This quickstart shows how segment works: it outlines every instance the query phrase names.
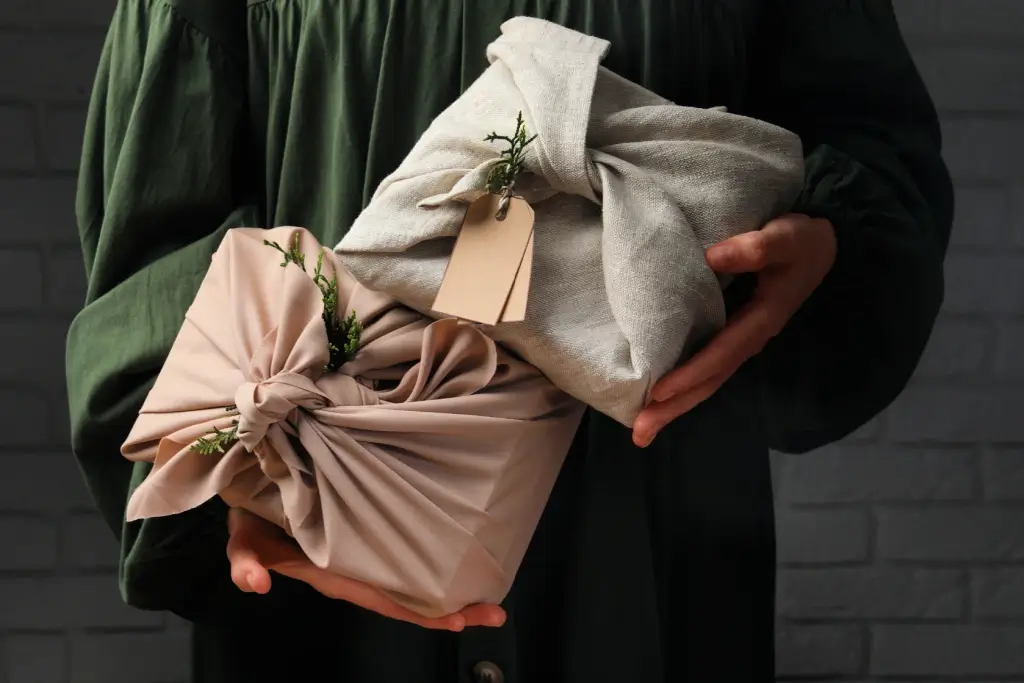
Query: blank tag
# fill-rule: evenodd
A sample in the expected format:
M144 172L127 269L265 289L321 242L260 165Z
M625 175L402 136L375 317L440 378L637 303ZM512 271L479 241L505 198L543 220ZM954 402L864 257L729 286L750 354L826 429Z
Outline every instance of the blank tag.
M532 262L534 211L524 199L512 198L504 222L496 219L500 196L490 193L470 204L432 308L435 312L489 325L524 319Z
M533 231L532 231L519 269L517 273L505 308L499 322L520 322L525 320L532 270L534 243Z

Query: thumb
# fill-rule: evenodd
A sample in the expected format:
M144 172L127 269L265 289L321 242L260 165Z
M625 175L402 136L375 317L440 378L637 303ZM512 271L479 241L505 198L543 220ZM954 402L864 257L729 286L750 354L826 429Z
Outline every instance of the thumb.
M271 589L271 579L269 571L261 564L255 554L246 550L237 550L233 553L229 553L232 580L238 588L245 592L253 592L265 595Z
M269 571L263 565L255 548L253 535L245 523L244 518L237 518L229 519L229 536L227 551L232 581L242 591L264 594L270 591L271 585L271 579Z
M711 246L705 255L709 265L715 272L723 274L737 274L758 272L774 265L791 261L795 257L796 245L796 234L801 216L795 214L771 221L759 230L740 234Z

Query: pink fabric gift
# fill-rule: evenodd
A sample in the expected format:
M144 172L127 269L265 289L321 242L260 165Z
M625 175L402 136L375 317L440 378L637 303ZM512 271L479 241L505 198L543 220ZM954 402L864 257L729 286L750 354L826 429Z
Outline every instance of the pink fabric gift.
M584 406L553 386L538 370L508 353L476 327L453 319L431 320L357 284L311 234L301 228L239 229L228 231L121 453L130 460L153 462L152 470L127 503L129 520L177 514L218 496L283 528L316 565L378 587L402 605L428 617L452 613L471 603L498 603L506 596L581 418ZM321 252L325 277L337 276L338 314L354 312L363 328L356 354L335 371L325 372L329 357L322 293L311 274ZM192 448L199 439L237 423L236 441L222 453L203 454ZM263 243L265 239L289 249L297 233L306 268L282 263L281 253Z

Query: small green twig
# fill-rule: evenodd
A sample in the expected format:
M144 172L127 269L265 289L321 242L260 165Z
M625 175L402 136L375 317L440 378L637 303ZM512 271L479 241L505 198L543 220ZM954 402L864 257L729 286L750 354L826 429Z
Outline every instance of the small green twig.
M290 263L294 263L304 270L305 268L304 254L299 250L299 242L300 236L297 231L294 235L293 246L286 252L279 244L267 240L263 240L264 245L270 246L280 252L283 256L282 267L286 267Z
M232 429L226 430L215 429L213 433L209 436L198 439L192 446L191 450L203 455L212 455L216 453L225 453L237 440L238 424L238 420L232 420Z
M504 141L510 146L500 153L500 161L491 169L486 182L486 188L488 192L498 194L508 192L515 184L517 178L522 172L525 159L525 148L536 139L537 135L529 136L521 110L517 115L515 132L512 136L500 135L494 131L485 137L486 142Z
M325 323L329 353L329 360L324 369L325 372L334 371L353 358L357 353L363 329L354 312L342 320L338 320L338 284L336 276L329 279L322 273L324 253L321 249L312 277L321 292L323 301L323 319ZM230 430L215 429L213 434L207 437L201 438L191 447L192 451L205 455L223 453L237 441L238 420L234 420ZM264 239L264 244L272 247L283 255L282 268L291 263L305 270L304 254L299 249L300 234L296 231L292 245L287 251L276 243ZM225 407L226 412L237 412L237 406Z
M323 316L326 328L330 356L324 372L335 370L354 356L358 348L362 327L358 322L354 312L343 320L338 320L338 285L336 276L330 279L323 275L322 270L324 253L321 249L312 277L321 291L324 305ZM305 259L299 248L300 235L296 231L292 247L287 251L277 244L265 239L264 244L273 247L283 255L282 267L286 267L289 263L293 263L305 270Z

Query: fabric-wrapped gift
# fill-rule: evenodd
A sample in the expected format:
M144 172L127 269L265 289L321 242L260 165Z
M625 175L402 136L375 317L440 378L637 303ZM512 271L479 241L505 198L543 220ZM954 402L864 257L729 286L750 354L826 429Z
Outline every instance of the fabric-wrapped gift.
M797 135L768 123L724 111L678 106L601 66L610 43L538 19L519 17L504 23L501 36L488 47L489 69L434 121L396 171L386 178L335 250L345 267L363 284L430 315L465 213L467 203L480 197L501 150L484 138L491 133L510 134L520 111L534 140L526 150L522 178L515 190L535 210L535 246L526 320L497 324L486 332L544 372L559 388L628 426L649 398L651 385L726 322L721 282L706 264L704 249L721 240L757 228L790 208L803 184L803 148Z
M121 452L128 460L153 462L151 472L129 498L128 520L177 514L218 496L283 528L316 565L381 588L400 604L427 616L445 615L477 602L498 603L505 597L537 523L585 407L555 387L534 367L512 356L474 326L451 319L434 321L358 284L308 232L299 228L239 229L227 231L167 359Z

